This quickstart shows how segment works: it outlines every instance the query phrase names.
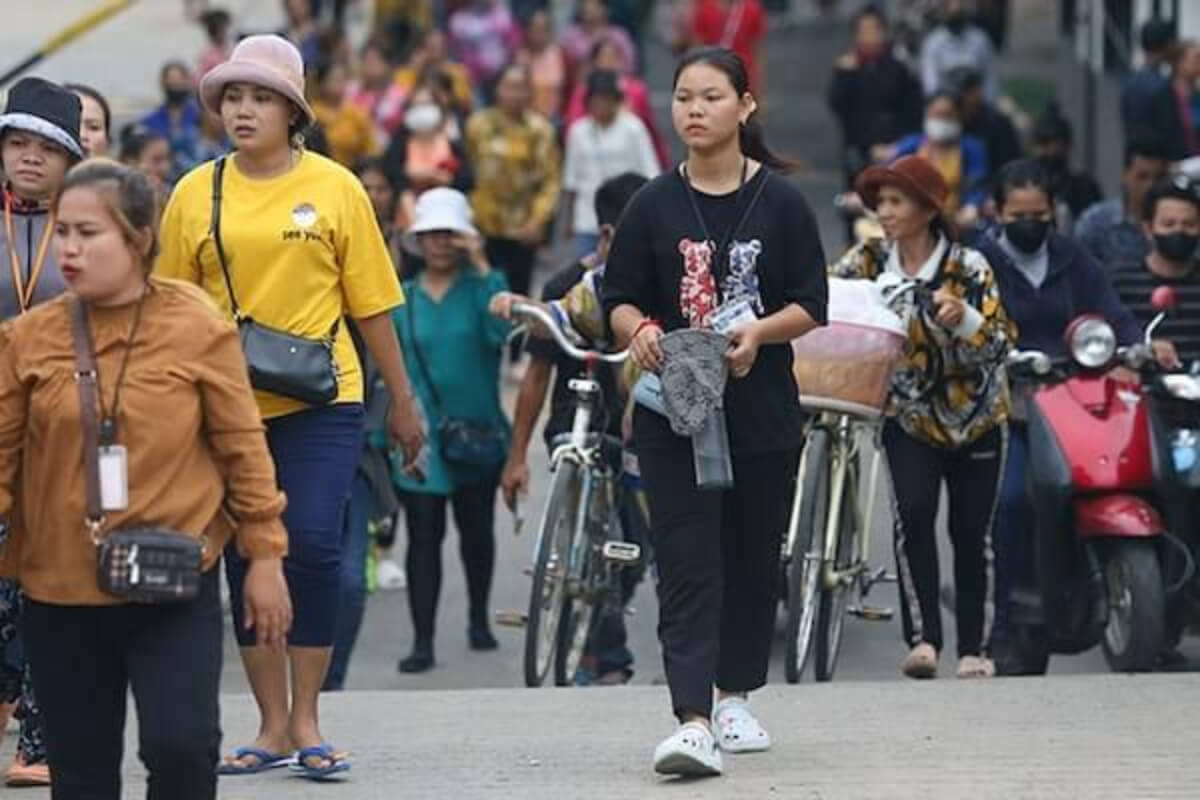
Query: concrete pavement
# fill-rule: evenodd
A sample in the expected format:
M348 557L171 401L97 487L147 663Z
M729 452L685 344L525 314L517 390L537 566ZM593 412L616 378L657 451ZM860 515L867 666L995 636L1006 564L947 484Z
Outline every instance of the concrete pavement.
M651 688L406 693L353 691L326 701L326 732L332 741L353 751L353 770L339 785L315 785L281 770L264 776L221 779L219 796L227 800L281 800L429 798L543 800L611 800L615 798L786 798L790 800L1051 800L1165 800L1198 796L1200 761L1195 757L1195 678L1183 676L1106 677L923 683L872 682L796 687L772 686L756 697L756 705L776 744L769 754L727 756L725 777L696 782L659 779L649 768L653 746L671 730L664 691ZM254 724L249 697L225 697L226 731L246 731ZM144 774L138 766L128 771L125 798L142 797ZM3 796L45 800L45 792L25 790Z
M671 728L664 689L647 686L661 678L653 589L645 583L635 599L630 634L640 686L612 690L510 691L520 684L521 632L496 629L502 646L498 653L476 654L466 650L465 592L454 546L448 542L436 670L424 676L399 676L394 665L409 645L410 626L403 592L373 595L349 680L351 692L325 699L324 716L329 740L356 752L356 771L348 786L319 787L281 775L221 783L224 798L413 797L593 798L642 797L659 790L687 797L887 798L1166 798L1199 796L1192 713L1198 686L1190 676L1078 677L962 684L951 680L919 685L897 681L901 649L897 624L848 621L835 685L784 687L778 656L757 706L779 743L772 754L729 761L723 781L660 785L649 772L650 751ZM845 24L818 20L773 33L768 47L770 98L767 126L773 145L811 165L797 177L821 223L823 241L830 255L841 246L841 234L830 200L840 188L836 134L822 98L831 62L846 43ZM177 0L144 0L136 7L36 70L50 78L94 81L131 113L157 100L157 66L168 57L191 58L200 47L198 31L184 23ZM525 535L514 540L506 514L499 514L495 609L525 608L531 529L547 490L545 454L535 447L531 464L535 478ZM20 14L0 30L0 51L16 55L91 4L89 0L39 0L37 14ZM225 713L226 748L251 739L257 722L232 645L227 650ZM650 50L650 82L660 106L669 99L670 59L659 49ZM276 26L278 4L267 0L225 3L246 11L256 28ZM872 534L875 563L890 563L890 527L882 505ZM1104 672L1103 661L1094 653L1053 662L1053 672ZM141 767L130 757L128 798L140 796ZM885 585L873 601L894 605L895 590ZM11 738L0 750L0 764L11 756ZM42 800L45 792L3 793ZM1193 638L1187 654L1200 656Z

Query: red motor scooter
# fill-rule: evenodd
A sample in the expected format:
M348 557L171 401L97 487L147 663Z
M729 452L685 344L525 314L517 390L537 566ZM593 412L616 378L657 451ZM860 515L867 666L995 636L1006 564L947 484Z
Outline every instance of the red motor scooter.
M1145 344L1118 350L1113 329L1102 317L1084 316L1075 320L1066 332L1066 358L1054 358L1037 351L1015 351L1008 359L1010 380L1035 386L1028 408L1028 489L1034 510L1034 585L1013 587L1014 648L1029 673L1045 673L1051 653L1074 654L1100 644L1112 671L1150 670L1163 648L1165 601L1162 542L1167 528L1155 500L1155 471L1149 408L1140 383L1123 381L1110 374L1119 365L1140 373L1155 369L1149 343L1161 316L1147 328Z

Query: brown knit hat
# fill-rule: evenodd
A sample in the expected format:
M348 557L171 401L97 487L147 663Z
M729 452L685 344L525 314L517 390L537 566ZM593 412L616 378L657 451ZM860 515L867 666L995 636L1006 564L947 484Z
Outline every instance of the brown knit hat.
M863 171L856 180L855 187L867 207L873 210L877 207L879 191L883 186L893 186L930 207L942 213L948 194L948 189L942 176L934 166L923 157L913 155L900 158L888 167L874 166Z

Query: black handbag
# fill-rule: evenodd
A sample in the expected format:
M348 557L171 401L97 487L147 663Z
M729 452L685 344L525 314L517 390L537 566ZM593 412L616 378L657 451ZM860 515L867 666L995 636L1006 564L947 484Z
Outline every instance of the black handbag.
M341 320L335 320L328 335L321 339L311 339L299 336L258 323L242 312L233 289L228 263L220 235L223 176L227 157L221 157L214 163L210 233L214 242L247 363L251 385L256 389L283 396L316 406L327 405L336 399L339 393L337 373L333 355L333 345Z
M430 375L423 355L416 339L414 318L415 304L410 303L407 310L408 330L418 368L429 388L439 422L436 431L439 452L452 470L466 471L475 474L488 472L499 468L507 458L508 442L506 432L493 424L462 418L450 418L444 414L440 394Z
M104 521L101 505L99 454L100 450L97 377L93 346L85 307L76 297L71 302L72 325L83 437L86 498L86 530L97 549L98 583L101 591L118 598L137 603L154 604L192 601L199 593L205 544L201 539L163 528L146 527L118 530L101 537Z

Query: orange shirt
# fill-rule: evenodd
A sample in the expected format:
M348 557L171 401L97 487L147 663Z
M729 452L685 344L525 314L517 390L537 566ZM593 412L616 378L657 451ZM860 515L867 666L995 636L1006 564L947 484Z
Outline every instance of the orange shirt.
M129 509L109 513L104 531L148 524L207 539L205 568L214 567L230 537L236 536L239 549L247 558L282 557L287 551L287 535L280 518L286 502L279 489L262 422L250 385L237 331L198 288L152 277L121 392L117 439L128 451ZM122 602L98 589L96 548L83 529L86 503L80 411L69 311L70 294L63 294L0 327L0 518L11 520L8 538L0 547L0 573L18 579L26 595L39 602L57 605L110 605ZM135 304L89 310L103 401L111 408L114 386L131 328Z

